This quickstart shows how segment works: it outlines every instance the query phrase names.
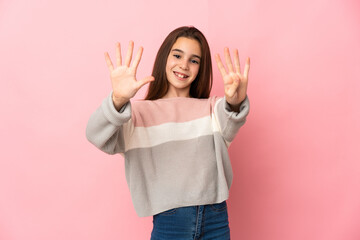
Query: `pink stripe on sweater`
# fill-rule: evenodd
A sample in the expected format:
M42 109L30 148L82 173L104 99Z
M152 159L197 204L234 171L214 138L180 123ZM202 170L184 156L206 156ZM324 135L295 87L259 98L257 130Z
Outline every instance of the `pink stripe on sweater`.
M179 97L177 98L160 99L152 101L145 100L133 101L131 102L132 112L132 117L133 123L135 127L147 127L154 126L170 122L176 122L180 123L198 119L207 116L211 116L216 101L221 99L217 97L211 97L208 99L203 99L189 98Z

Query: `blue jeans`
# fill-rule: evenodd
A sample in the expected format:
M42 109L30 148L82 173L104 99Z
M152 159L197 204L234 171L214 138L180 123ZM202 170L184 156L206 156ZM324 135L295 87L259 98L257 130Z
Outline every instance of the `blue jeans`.
M151 240L219 240L230 240L230 232L228 220L227 205L225 200L224 202L216 204L205 205L185 207L177 208L166 211L153 216L153 230L151 236Z

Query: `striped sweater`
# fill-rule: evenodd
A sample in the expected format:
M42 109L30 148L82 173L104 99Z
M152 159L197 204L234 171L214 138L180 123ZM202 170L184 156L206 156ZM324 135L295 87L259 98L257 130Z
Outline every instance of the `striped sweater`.
M239 129L245 122L249 109L249 102L247 97L241 104L239 113L232 111L224 98L212 97L205 99L178 97L151 101L145 100L135 100L127 103L118 111L114 108L110 94L101 105L91 116L88 122L86 133L88 140L101 150L109 154L121 153L125 160L125 175L135 209L140 217L153 215L174 208L195 205L218 203L227 199L232 181L232 169L227 149Z

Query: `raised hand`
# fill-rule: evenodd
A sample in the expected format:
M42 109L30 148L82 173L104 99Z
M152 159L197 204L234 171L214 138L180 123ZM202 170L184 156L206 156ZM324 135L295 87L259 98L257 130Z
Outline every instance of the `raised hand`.
M130 65L133 53L134 44L133 41L130 41L125 60L124 64L122 64L121 48L120 43L116 43L116 67L114 67L109 55L108 52L105 52L105 59L110 72L110 76L112 85L113 92L112 97L115 108L118 110L135 95L140 88L146 84L154 80L153 76L146 77L141 80L136 80L136 74L137 68L141 59L143 49L144 48L140 47L130 67Z
M224 51L225 59L228 71L227 72L220 58L219 54L216 54L215 57L217 64L219 70L222 76L224 83L224 89L226 100L232 106L235 110L246 97L248 81L248 76L250 65L250 58L247 58L243 73L241 73L240 63L238 51L236 48L234 51L234 56L235 68L233 65L230 54L229 49L225 47Z

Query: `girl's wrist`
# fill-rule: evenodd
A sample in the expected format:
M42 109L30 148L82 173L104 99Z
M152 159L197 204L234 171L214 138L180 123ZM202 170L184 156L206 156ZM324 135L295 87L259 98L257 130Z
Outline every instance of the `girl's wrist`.
M228 103L230 107L233 112L239 112L240 107L240 103L235 105L233 104Z
M121 97L115 97L112 93L112 98L113 104L116 110L119 111L123 105L124 106L129 100L129 99Z
M246 99L242 99L240 102L228 101L226 98L226 101L230 107L232 111L237 112L241 111L240 110L241 103Z

